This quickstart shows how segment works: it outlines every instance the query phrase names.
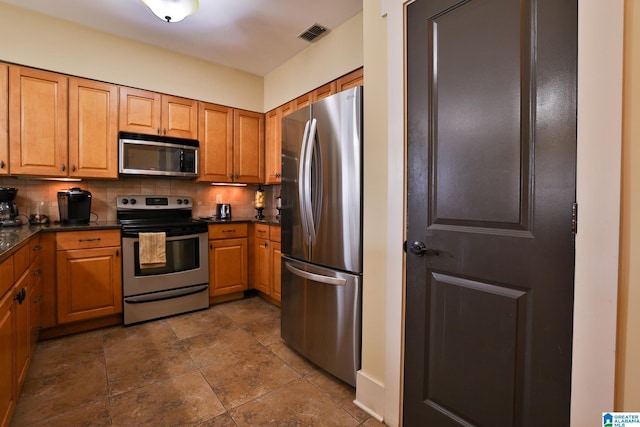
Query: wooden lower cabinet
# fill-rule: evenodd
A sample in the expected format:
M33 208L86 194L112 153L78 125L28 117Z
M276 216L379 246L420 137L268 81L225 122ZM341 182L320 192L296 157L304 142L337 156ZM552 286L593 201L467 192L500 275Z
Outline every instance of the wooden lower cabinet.
M59 324L92 319L122 313L122 288L120 230L98 230L85 232L62 232L57 234L56 276L57 292L57 314Z
M281 271L281 259L280 226L264 224L254 224L254 262L253 266L254 270L254 280L253 287L257 290L270 297L278 303L281 299L281 281L280 277Z
M15 340L16 346L16 367L15 371L16 375L16 383L19 389L23 383L27 373L31 357L30 319L31 317L30 306L30 302L28 296L30 291L29 274L26 270L16 283L14 287L16 295L20 294L20 298L15 301L15 324L16 336Z
M281 242L272 242L271 247L271 264L272 268L271 275L271 296L278 301L281 301Z
M243 291L248 289L248 256L247 223L231 223L229 224L215 224L209 225L209 277L210 298Z
M271 281L271 253L270 242L268 239L256 237L255 242L254 261L256 270L254 288L261 292L268 294L270 293Z
M0 427L4 427L9 425L20 391L29 367L34 346L30 335L32 320L32 316L36 315L37 307L32 307L30 298L32 291L31 277L29 267L29 244L21 248L14 254L0 264L0 270L4 275L0 277L1 289L7 290L0 294Z
M0 427L8 426L14 409L16 404L16 388L14 371L15 347L14 341L15 335L15 316L14 292L6 292L4 297L0 297L0 344L0 378Z

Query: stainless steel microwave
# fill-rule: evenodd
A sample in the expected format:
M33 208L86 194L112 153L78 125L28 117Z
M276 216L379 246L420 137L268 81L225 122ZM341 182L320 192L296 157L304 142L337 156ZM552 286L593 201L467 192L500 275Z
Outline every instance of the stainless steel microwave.
M198 156L199 144L197 140L121 132L120 132L119 137L119 175L138 175L184 177L190 178L198 176Z

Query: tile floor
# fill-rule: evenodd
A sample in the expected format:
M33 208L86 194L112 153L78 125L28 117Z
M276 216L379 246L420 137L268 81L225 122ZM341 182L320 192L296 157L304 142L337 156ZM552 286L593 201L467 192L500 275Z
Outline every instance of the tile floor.
M371 427L383 425L352 404L356 392L353 388L318 369L289 349L280 338L280 310L256 296L213 306L207 310L127 327L112 327L39 343L13 417L11 426L200 426L358 426Z

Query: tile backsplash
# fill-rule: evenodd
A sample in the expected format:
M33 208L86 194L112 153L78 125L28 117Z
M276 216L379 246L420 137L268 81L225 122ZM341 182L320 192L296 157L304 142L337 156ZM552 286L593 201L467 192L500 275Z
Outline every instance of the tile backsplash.
M221 186L212 186L207 183L199 183L187 180L173 179L124 177L114 181L96 180L85 180L77 182L50 181L34 179L24 179L11 177L0 179L0 186L18 188L16 201L20 214L28 215L38 213L48 215L52 222L59 220L59 215L56 192L74 187L90 191L92 195L92 221L116 221L116 196L145 194L158 195L184 195L193 197L193 214L194 218L214 215L217 201L231 204L233 217L240 218L255 216L254 198L258 185L249 185L245 187ZM263 214L269 216L276 215L276 200L280 192L280 185L262 186L265 193L265 207Z

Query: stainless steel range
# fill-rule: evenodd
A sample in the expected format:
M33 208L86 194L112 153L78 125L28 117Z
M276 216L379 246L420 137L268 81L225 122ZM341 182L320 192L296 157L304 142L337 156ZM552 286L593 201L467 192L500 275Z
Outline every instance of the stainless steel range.
M124 324L126 325L201 309L207 308L209 304L208 234L207 223L192 219L192 198L182 196L133 195L117 196L117 219L122 225L123 279ZM153 264L146 263L150 249L149 242L156 245L155 249L164 252L164 258Z

